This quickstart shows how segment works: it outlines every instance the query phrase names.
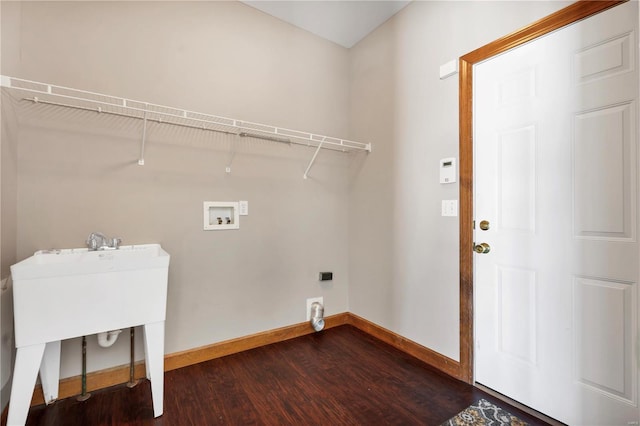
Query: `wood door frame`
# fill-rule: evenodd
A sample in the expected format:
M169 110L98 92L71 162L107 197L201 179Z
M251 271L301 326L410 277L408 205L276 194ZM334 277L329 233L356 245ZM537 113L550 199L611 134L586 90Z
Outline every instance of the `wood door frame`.
M459 153L460 175L459 197L460 243L460 357L458 378L470 384L474 384L474 333L473 291L474 287L473 264L473 161L473 69L474 65L561 28L620 4L629 0L604 0L598 1L580 0L515 32L494 41L459 58Z

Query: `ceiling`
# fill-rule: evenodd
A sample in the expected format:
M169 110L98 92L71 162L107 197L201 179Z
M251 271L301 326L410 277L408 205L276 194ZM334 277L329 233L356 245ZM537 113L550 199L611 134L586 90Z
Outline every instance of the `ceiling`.
M328 40L332 41L347 48L351 47L407 5L411 1L397 0L341 0L337 1L331 0L278 1L264 0L240 0L248 5Z

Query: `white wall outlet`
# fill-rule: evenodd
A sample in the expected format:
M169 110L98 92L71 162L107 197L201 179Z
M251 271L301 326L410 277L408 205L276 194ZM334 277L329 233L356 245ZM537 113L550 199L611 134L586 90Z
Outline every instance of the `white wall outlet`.
M306 321L310 321L310 316L311 306L314 302L318 302L324 306L323 297L317 297L315 298L308 298L306 301Z

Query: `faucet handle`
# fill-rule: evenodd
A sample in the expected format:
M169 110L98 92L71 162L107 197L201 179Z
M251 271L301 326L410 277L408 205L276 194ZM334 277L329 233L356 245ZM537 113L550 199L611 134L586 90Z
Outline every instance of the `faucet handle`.
M93 251L97 250L98 246L98 243L96 238L93 238L91 237L87 239L86 244L90 250L94 250Z
M111 244L109 245L113 248L118 249L123 239L115 237L111 239Z

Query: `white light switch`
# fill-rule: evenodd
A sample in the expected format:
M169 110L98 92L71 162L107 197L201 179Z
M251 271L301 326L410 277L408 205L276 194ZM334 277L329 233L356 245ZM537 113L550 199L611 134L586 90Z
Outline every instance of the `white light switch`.
M239 201L239 215L245 216L248 215L248 201Z
M458 216L458 201L456 200L442 200L442 216Z

